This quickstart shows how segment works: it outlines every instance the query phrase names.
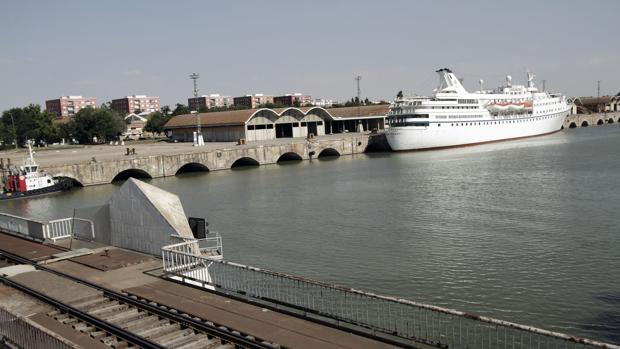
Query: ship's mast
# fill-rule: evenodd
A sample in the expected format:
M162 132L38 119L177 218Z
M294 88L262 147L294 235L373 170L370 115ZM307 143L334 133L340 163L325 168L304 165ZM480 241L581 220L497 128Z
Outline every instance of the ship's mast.
M31 141L27 141L28 148L29 152L29 157L31 165L32 164L34 164L34 161L32 148L30 142Z

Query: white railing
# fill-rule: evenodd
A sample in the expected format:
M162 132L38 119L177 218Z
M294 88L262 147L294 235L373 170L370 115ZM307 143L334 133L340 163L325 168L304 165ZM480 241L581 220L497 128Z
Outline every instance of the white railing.
M172 245L162 248L163 267L168 277L195 285L243 296L293 310L303 310L304 314L315 314L331 319L340 325L346 324L361 331L370 331L376 335L385 336L409 343L415 342L442 348L470 348L483 349L508 348L512 349L539 348L591 348L620 349L618 345L608 344L528 326L398 298L384 296L300 277L205 257L197 253L193 242Z
M189 239L174 235L170 237L173 239L181 241L181 242L162 247L162 251L169 251L180 252L188 254L200 256L211 259L222 259L223 255L223 246L221 236L217 233L210 233L205 239Z
M81 236L85 236L84 232L90 234L93 239L95 238L94 224L93 221L81 218L70 217L68 218L53 220L46 223L44 227L44 237L53 241L55 241L77 235ZM79 231L84 233L80 234L75 233Z

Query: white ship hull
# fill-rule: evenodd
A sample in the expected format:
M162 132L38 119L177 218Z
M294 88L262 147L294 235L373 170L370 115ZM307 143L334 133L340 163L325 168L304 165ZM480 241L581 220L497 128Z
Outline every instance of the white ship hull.
M468 120L432 122L427 126L414 126L392 127L386 131L386 138L391 148L396 151L417 150L461 146L521 138L547 134L555 132L560 130L569 110L546 115L505 119Z

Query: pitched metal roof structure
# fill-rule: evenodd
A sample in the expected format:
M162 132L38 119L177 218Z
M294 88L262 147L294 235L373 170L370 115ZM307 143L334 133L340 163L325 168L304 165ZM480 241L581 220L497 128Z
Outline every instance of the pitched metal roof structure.
M196 125L199 117L201 125L205 127L214 126L223 126L244 125L257 115L265 116L274 121L284 115L293 116L300 119L307 115L314 114L326 119L334 121L352 119L358 119L378 117L385 117L388 111L389 106L388 104L354 107L332 108L312 107L307 107L297 108L295 107L271 109L267 108L238 110L206 113L178 115L169 120L165 126L167 129L188 127L192 127Z

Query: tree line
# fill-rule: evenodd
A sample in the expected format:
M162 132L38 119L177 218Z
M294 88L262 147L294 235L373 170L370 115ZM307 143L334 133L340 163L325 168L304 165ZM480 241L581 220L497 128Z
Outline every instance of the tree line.
M4 148L19 146L24 146L28 140L33 141L35 145L44 145L59 142L63 139L66 141L75 140L81 143L92 143L94 138L99 142L104 142L118 137L125 129L125 122L121 116L107 105L103 105L99 108L82 108L69 122L56 122L56 114L43 110L39 105L31 104L25 107L12 108L3 112L0 121L0 141Z
M24 146L27 140L31 140L37 145L44 145L59 142L64 139L67 143L74 140L82 144L101 143L117 140L126 128L126 123L122 115L112 108L110 103L106 103L97 108L84 108L80 110L67 122L57 122L55 114L42 109L39 105L33 104L23 107L12 108L3 112L0 121L0 147L7 148L18 146ZM178 102L173 109L166 105L159 111L150 114L144 129L148 132L163 133L166 123L176 115L191 114L190 108ZM201 107L197 112L206 113L234 110L248 109L248 106L233 106L208 108ZM355 97L343 104L335 104L331 107L342 107L366 105L374 104L367 99L362 101ZM258 106L262 108L281 108L286 106L278 104L268 103ZM388 103L382 101L378 104Z

